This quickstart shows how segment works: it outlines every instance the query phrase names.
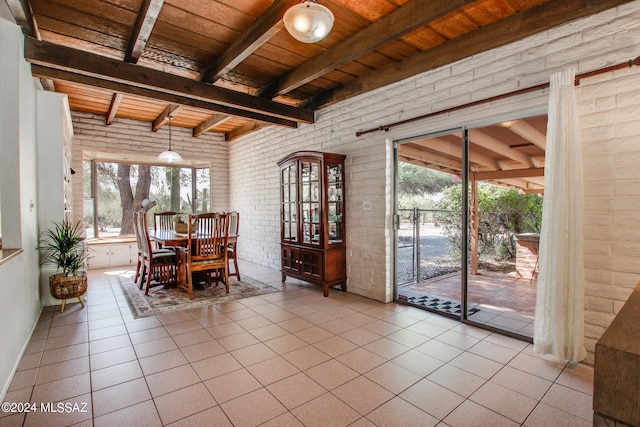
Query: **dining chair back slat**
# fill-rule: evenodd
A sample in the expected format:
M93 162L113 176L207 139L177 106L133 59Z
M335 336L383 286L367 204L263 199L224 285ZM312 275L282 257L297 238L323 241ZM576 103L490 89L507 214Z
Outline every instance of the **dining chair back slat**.
M227 248L228 230L228 218L227 214L211 213L196 215L190 215L189 232L190 245L192 248L192 259L200 261L215 260L226 257L225 252Z
M206 213L202 214L189 216L188 244L186 249L180 249L186 252L186 258L184 267L186 271L186 284L180 286L188 292L190 299L193 298L193 272L209 271L208 279L209 283L211 278L210 272L217 273L216 278L224 282L226 293L229 293L228 266L228 238L229 224L227 215L218 213Z
M154 222L154 231L162 230L166 230L175 231L176 229L175 217L177 214L177 212L169 211L155 213L153 218ZM172 247L165 247L161 242L156 242L157 248L160 249L164 248L167 249L176 250Z
M171 230L175 231L175 223L174 218L179 213L171 211L166 211L164 212L154 213L154 230Z

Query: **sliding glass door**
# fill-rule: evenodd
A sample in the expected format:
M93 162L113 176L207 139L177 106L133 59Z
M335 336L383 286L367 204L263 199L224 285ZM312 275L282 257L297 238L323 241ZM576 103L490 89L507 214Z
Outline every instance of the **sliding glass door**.
M467 215L464 214L463 165L466 149L463 129L441 133L398 143L397 182L397 223L398 227L397 252L397 291L398 300L452 317L461 318L463 309L462 282L466 279L467 264L466 253L467 240L463 224Z
M544 134L546 130L546 115L469 129L463 128L436 134L430 134L397 142L396 206L397 214L397 296L400 301L513 335L528 338L532 337L537 282L539 239L544 187Z
M535 307L538 264L539 236L541 225L544 188L544 133L546 129L546 116L539 116L469 130L470 161L469 166L469 254L470 264L466 297L469 307L476 310L468 320L517 335L532 338Z

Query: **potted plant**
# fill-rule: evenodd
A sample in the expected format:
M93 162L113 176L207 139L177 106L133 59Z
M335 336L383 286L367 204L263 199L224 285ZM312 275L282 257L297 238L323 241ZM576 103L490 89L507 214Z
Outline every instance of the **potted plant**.
M64 311L66 300L70 298L77 298L84 308L82 296L87 291L87 281L86 270L88 255L84 240L83 231L80 221L73 225L66 220L61 223L54 223L54 227L46 231L40 249L42 254L41 259L42 264L56 265L58 273L49 277L50 291L54 298L62 300L61 312Z
M186 219L188 215L183 213L179 213L174 216L175 228L176 233L182 233L180 234L188 233L188 225Z

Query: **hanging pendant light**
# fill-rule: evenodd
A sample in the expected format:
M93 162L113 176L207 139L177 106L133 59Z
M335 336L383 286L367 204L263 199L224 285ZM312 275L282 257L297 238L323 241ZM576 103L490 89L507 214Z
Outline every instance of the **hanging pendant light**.
M328 8L317 3L317 0L303 0L298 4L293 6L286 11L283 18L285 27L292 36L299 41L306 43L315 43L325 38L331 30L334 22L334 16Z
M168 150L163 152L158 156L158 160L167 163L173 163L180 162L183 160L180 154L172 150L171 145L171 128L172 130L171 122L174 117L170 115L166 117L169 121L169 146Z

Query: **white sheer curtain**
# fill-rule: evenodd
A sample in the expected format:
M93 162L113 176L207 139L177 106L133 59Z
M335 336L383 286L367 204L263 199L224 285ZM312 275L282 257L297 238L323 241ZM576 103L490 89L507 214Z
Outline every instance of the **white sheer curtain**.
M559 361L582 361L586 356L584 345L584 277L583 238L583 183L582 152L574 86L575 70L566 70L551 75L545 165L545 190L539 256L539 270L534 331L534 350L539 353L552 355Z

